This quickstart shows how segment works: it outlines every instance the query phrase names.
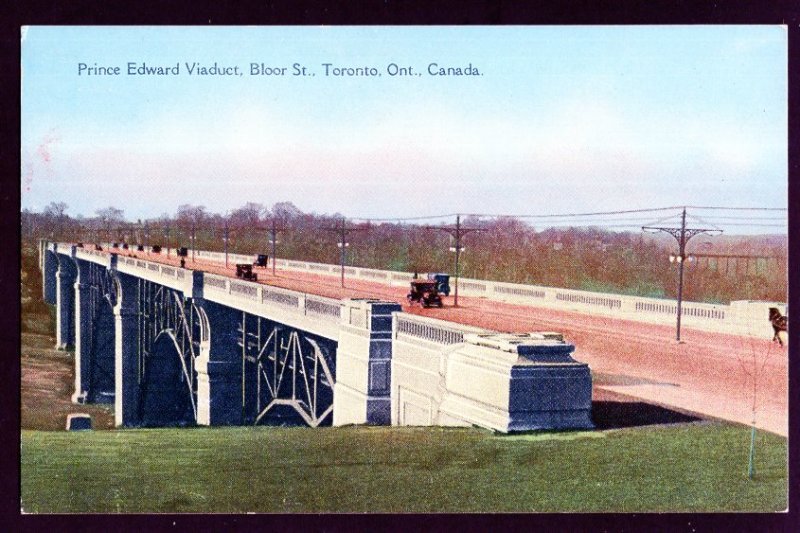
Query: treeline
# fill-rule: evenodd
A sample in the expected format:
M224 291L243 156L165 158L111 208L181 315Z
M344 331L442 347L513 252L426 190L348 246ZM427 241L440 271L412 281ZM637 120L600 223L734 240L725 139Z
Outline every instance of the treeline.
M459 272L464 277L661 298L676 298L678 287L677 266L667 259L678 248L672 236L630 232L614 232L599 228L552 228L539 231L523 221L511 218L486 219L464 218L463 227L481 229L463 237ZM175 214L147 220L127 221L122 210L112 207L98 211L94 217L69 217L65 203L52 203L41 213L22 211L22 235L24 240L43 238L91 242L105 241L192 247L192 236L197 249L224 250L226 234L229 253L269 253L272 227L277 230L276 252L280 258L339 264L342 216L305 213L292 204L284 201L269 208L252 202L223 216L208 212L204 206L181 205ZM347 264L369 268L425 272L454 272L453 238L446 232L429 226L394 223L356 223L346 220ZM787 301L787 261L759 260L735 263L716 260L688 262L685 269L684 299L718 304L743 299ZM692 253L786 257L787 247L786 236L696 236L686 249Z

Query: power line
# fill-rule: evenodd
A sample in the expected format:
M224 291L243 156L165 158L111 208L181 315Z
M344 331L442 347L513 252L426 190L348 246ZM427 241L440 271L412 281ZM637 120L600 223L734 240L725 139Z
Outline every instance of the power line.
M788 208L776 208L754 207L732 207L710 206L686 206L687 209L699 209L718 210L759 211L788 211Z
M456 212L451 214L424 216L406 217L384 218L374 218L352 217L349 219L355 221L374 222L396 222L419 220L426 220L444 218L451 218L457 216Z
M786 227L786 224L765 224L757 223L759 224L741 223L722 223L722 226L733 226L756 227Z
M755 220L778 221L784 221L788 219L785 217L758 217L724 216L717 216L715 215L708 218L710 220Z
M463 216L486 217L496 218L500 217L511 218L553 218L595 216L653 212L681 209L683 206L673 206L671 207L653 208L629 210L605 211L601 212L575 213L550 214L534 215L516 215L500 214L498 215L492 214L462 213Z

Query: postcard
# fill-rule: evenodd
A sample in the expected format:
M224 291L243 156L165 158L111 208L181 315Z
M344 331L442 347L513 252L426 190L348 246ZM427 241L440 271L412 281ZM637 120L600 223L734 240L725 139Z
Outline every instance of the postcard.
M788 506L787 27L775 25L685 26L26 26L21 28L22 377L21 513L503 513L784 512Z

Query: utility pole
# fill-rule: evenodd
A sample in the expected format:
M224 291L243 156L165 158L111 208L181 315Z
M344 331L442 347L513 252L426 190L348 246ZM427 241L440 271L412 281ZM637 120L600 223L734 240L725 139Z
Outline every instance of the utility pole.
M328 231L332 231L338 233L340 238L338 245L341 249L341 253L340 257L341 263L341 287L344 287L346 254L346 248L350 245L347 241L347 234L356 231L366 231L370 229L367 227L355 227L347 228L346 223L346 219L343 217L341 221L341 225L338 227L332 227L322 228Z
M277 233L281 231L288 231L288 228L284 227L277 227L277 224L275 218L271 218L270 236L269 243L271 246L272 268L272 275L276 277L276 255Z
M448 227L442 226L436 227L427 225L427 229L435 229L448 232L455 241L455 248L451 247L450 250L455 252L454 275L455 279L454 286L454 307L458 307L458 288L459 272L460 254L463 249L461 242L462 237L470 233L484 231L488 231L483 228L465 228L461 226L460 215L457 215L455 227Z
M224 243L225 263L225 267L228 268L228 250L229 232L229 228L228 219L226 215L224 226L224 237L223 235Z
M643 226L641 230L645 231L656 232L660 231L668 233L676 239L679 245L678 256L670 256L670 261L677 261L679 268L679 277L677 303L677 310L676 341L680 342L681 321L682 311L682 299L684 268L684 264L687 260L686 245L691 238L699 234L704 233L710 234L723 232L718 229L694 228L686 228L686 207L682 209L681 228Z
M196 261L195 260L195 256L196 228L196 224L194 220L192 222L191 236L192 248L192 262Z
M167 252L167 257L171 256L170 255L170 240L169 242L170 228L169 223L167 223L165 228L164 230L165 244Z

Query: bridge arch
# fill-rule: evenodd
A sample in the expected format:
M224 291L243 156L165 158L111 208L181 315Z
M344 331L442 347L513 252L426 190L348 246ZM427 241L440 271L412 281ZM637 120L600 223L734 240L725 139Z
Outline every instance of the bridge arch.
M154 340L148 354L141 378L140 420L142 425L148 427L182 426L193 425L196 420L196 393L194 389L194 381L193 370L187 364L180 344L173 329L161 330Z

